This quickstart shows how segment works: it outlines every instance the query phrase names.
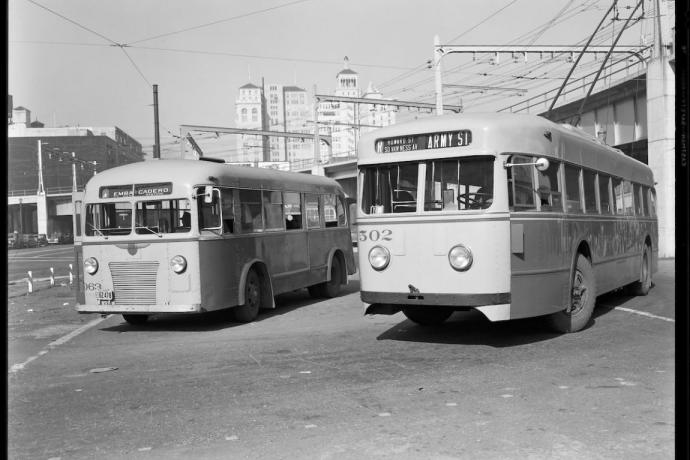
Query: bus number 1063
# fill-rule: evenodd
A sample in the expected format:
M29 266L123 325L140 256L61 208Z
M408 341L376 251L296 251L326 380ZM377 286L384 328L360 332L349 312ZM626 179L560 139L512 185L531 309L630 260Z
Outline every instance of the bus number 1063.
M359 241L361 242L370 241L374 242L379 241L392 241L392 231L388 229L384 229L380 231L378 230L372 230L368 231L360 230L359 233Z

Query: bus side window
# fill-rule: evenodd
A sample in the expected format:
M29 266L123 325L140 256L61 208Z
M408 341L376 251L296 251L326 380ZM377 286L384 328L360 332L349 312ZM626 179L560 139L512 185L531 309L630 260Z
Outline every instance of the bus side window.
M218 189L213 188L212 203L206 203L204 199L204 192L202 187L197 195L199 229L221 229L220 214L220 194Z
M285 228L288 230L302 229L302 218L300 194L295 192L286 192L283 194L284 206L284 210Z
M578 213L582 213L582 207L580 199L580 168L569 165L565 165L566 199L566 206L567 212Z
M336 204L336 208L338 223L338 227L343 227L347 226L347 219L345 207L342 200L342 197L338 196Z
M648 188L643 186L642 188L641 186L642 209L644 217L645 216L650 216L649 202L648 198L649 194L649 190Z
M307 222L307 229L317 228L321 227L320 219L319 204L319 195L307 194L305 196L305 203Z
M631 182L627 181L623 181L623 207L625 215L634 215L634 203L633 188Z
M549 168L544 171L537 171L538 186L537 191L539 202L540 200L541 211L552 212L562 212L562 193L558 174L560 163L554 161L550 161Z
M235 215L234 208L234 201L235 191L231 189L225 189L225 188L221 190L222 217L223 221L223 233L234 233L234 224L235 220L234 215Z
M336 227L338 224L338 219L336 209L336 197L334 194L322 195L325 223L325 227Z
M282 193L278 191L262 191L262 197L263 209L265 226L265 230L270 231L278 231L283 230L283 212Z
M534 168L531 166L513 166L508 169L509 193L509 200L511 211L526 211L535 210L533 175ZM512 163L527 163L532 162L529 157L512 156L508 161Z
M597 214L598 212L596 194L596 175L593 171L587 170L583 170L583 182L584 188L585 208L585 212L589 214Z
M617 178L612 178L612 185L613 193L615 200L615 214L619 215L623 215L623 184L621 179Z
M650 196L649 194L650 203L649 201L650 207L650 213L649 213L651 217L657 217L656 208L656 193L654 189L650 189Z
M643 203L641 196L641 185L633 183L633 198L635 205L635 214L639 216L644 216Z
M241 214L240 219L240 227L242 233L249 233L259 231L263 231L262 213L261 206L261 190L253 190L241 189L239 192L239 205Z
M599 195L601 211L602 214L613 214L613 208L611 204L610 181L610 177L607 175L599 173L598 177L599 185Z

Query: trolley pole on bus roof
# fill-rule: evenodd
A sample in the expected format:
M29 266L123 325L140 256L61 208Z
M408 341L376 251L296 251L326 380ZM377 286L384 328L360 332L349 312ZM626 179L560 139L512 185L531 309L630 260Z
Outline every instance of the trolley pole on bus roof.
M153 93L154 103L153 101L154 109L154 138L155 138L153 150L153 158L160 159L160 143L159 126L158 103L158 85L154 83L153 88Z

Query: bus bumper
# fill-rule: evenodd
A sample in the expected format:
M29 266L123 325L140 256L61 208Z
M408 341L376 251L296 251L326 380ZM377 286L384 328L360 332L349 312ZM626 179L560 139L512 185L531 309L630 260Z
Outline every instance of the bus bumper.
M78 313L124 314L128 314L132 313L141 314L180 313L201 313L207 311L199 304L167 305L114 305L110 304L92 305L77 304L75 308Z
M502 293L456 294L429 294L417 293L411 294L401 293L373 292L361 291L361 298L364 305L365 315L374 314L380 314L391 315L397 313L407 306L440 306L454 308L458 310L476 309L486 316L490 321L501 321L510 319L511 301L511 296L510 292Z

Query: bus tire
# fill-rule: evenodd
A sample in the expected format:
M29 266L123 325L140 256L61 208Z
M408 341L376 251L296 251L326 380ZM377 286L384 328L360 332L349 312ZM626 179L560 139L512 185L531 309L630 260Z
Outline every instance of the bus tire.
M148 319L149 315L133 314L123 314L122 316L124 320L128 323L132 325L140 325L146 323Z
M438 325L443 323L451 316L453 312L451 309L440 307L424 307L410 306L408 307L403 307L402 311L407 318L420 325L427 326Z
M315 284L317 285L312 285L307 287L309 294L312 298L321 298L323 295L322 288L321 290L322 286L321 284Z
M342 273L342 265L339 257L335 256L333 259L331 267L331 276L330 280L322 284L321 287L322 294L324 297L331 298L337 297L340 293L342 284L341 285Z
M649 292L652 282L651 257L651 249L649 245L645 244L640 267L640 280L633 283L630 287L630 291L633 295L640 296L646 296Z
M570 304L567 309L554 313L548 317L552 326L557 332L566 333L576 332L582 329L589 323L594 309L596 298L596 293L594 272L590 262L583 254L578 254L572 280L570 298Z
M244 288L245 296L245 304L232 308L232 313L234 318L237 322L246 323L252 322L257 316L262 303L262 285L261 280L254 269L250 269L247 275Z

